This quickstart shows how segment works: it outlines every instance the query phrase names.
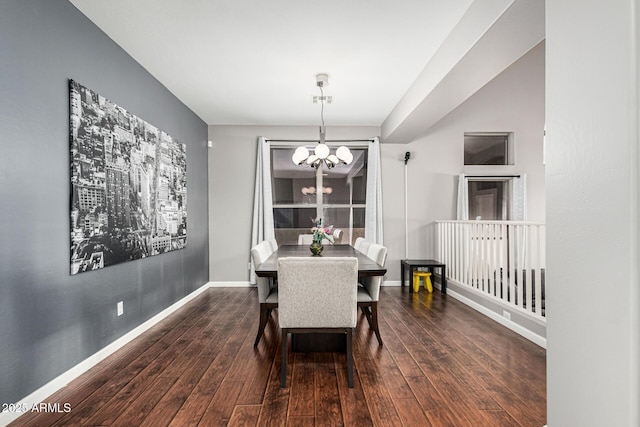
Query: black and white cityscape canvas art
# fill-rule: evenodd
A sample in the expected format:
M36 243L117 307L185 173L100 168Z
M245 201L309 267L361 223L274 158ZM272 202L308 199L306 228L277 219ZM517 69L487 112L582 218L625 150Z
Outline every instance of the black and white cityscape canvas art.
M71 275L183 248L187 242L187 211L186 146L169 135L98 94L70 79L71 200Z

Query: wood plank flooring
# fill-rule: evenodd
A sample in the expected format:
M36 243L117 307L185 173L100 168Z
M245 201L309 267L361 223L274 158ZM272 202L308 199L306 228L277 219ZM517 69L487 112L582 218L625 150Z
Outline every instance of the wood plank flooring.
M507 426L542 427L546 422L546 354L544 350L457 301L438 292L410 294L406 288L388 287L382 289L379 306L380 329L385 346L379 347L362 314L354 337L355 388L348 389L345 355L340 353L290 354L286 390L279 387L280 359L277 314L272 315L258 349L252 348L259 316L256 290L248 288L224 288L210 289L49 398L46 403L70 403L70 413L28 413L14 422L12 426L318 426Z

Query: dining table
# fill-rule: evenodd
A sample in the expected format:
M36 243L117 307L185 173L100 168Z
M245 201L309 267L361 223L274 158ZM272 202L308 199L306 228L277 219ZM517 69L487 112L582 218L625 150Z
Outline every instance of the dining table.
M346 348L346 341L344 337L337 334L308 333L310 334L292 334L291 350L295 352L344 352ZM366 277L381 276L385 275L387 271L385 267L380 265L366 255L347 244L337 244L333 245L324 245L322 253L318 257L356 257L358 261L358 276L359 280ZM316 257L311 252L308 245L282 245L262 263L255 266L256 276L277 279L278 265L278 259L285 257Z
M318 256L333 257L356 257L358 260L358 279L375 276L382 276L386 274L387 270L385 267L378 264L373 260L367 257L367 255L358 251L350 245L346 244L337 244L333 245L324 245L322 253ZM258 277L266 277L277 278L278 259L282 257L315 257L311 252L308 245L281 245L264 262L259 265L255 266L255 272Z

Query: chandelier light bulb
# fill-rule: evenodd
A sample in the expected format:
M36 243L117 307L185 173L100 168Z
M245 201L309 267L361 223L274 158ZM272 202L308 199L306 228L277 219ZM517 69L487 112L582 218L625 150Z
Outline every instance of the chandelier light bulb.
M306 163L311 166L315 165L314 164L318 159L317 155L313 154L314 155L310 155L306 160Z
M299 165L303 163L309 156L309 151L306 147L302 146L301 146L297 148L292 156L292 160L294 164Z
M340 161L337 157L336 155L332 154L327 157L327 160L333 164L333 166L334 166L338 165Z
M350 150L345 146L341 146L336 150L336 154L337 158L341 160L341 161L345 161L350 153Z
M348 150L347 157L347 158L343 160L345 164L349 165L352 161L353 160L353 156L351 152L349 151Z
M330 152L329 148L326 144L322 143L321 143L316 146L315 151L315 155L319 158L323 160L327 158L329 156Z
M297 155L297 153L294 153L291 158L293 163L297 165L299 165L301 163L301 159Z
M306 147L302 146L301 146L296 149L295 154L296 154L300 157L304 157L305 158L309 156L309 151Z

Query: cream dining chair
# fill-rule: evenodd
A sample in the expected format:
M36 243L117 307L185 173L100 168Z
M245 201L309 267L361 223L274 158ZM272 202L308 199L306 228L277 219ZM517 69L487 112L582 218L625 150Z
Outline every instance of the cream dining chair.
M333 229L332 235L334 239L334 244L341 244L342 242L343 230L341 229Z
M313 234L300 234L298 237L298 245L310 245L313 241ZM323 237L322 241L324 245L326 245L331 244L328 239L324 238Z
M270 248L271 252L272 253L278 249L278 244L276 239L274 238L267 240L267 241Z
M256 277L256 283L257 287L260 313L260 320L256 338L254 344L254 348L258 345L269 317L273 309L278 307L278 289L273 284L273 280L265 277ZM263 241L251 249L251 256L254 266L261 264L272 254L271 244L267 241Z
M278 263L279 300L278 317L282 334L281 387L286 388L288 349L288 334L319 332L328 333L340 333L346 335L347 365L349 387L353 387L352 335L357 321L357 294L358 262L356 257L286 257L280 259Z
M361 281L362 286L358 288L358 293L357 297L358 305L366 316L371 329L373 330L380 346L384 345L383 344L379 330L378 321L378 312L377 307L379 299L380 287L384 276L365 277ZM371 244L368 249L367 256L383 267L386 261L387 248L379 244Z
M359 244L359 247L356 247L357 250L366 255L368 254L369 248L371 244L371 242L365 239L362 239Z
M298 245L309 245L312 243L313 239L313 234L300 234L298 237Z

